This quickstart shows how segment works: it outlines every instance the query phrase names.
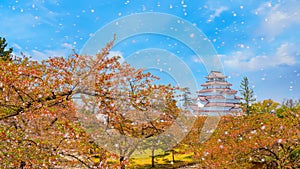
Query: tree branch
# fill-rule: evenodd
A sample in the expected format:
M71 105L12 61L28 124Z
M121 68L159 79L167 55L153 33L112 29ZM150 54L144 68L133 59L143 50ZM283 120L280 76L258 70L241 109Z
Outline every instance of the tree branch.
M59 154L66 156L72 157L73 158L77 160L82 164L88 168L91 169L93 168L91 167L86 163L78 157L74 155L66 153L60 152Z

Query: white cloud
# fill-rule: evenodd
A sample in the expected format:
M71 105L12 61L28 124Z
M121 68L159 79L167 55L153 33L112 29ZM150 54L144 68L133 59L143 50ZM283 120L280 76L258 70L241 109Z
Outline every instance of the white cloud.
M35 60L39 61L47 59L50 57L66 57L73 53L72 50L73 49L71 44L65 43L61 45L65 48L60 49L52 50L45 50L41 51L37 50L32 50L29 52L23 52L25 56L30 56ZM122 57L119 59L120 63L123 63L124 61L123 54L119 51L110 51L108 57L118 56Z
M68 49L74 49L74 46L72 44L68 43L63 43L61 46Z
M51 50L45 50L41 51L37 50L31 50L31 52L25 53L23 53L27 56L31 56L36 60L41 60L48 59L50 57L66 57L73 53L71 50L72 48L71 44L65 43L61 45L66 48L61 49ZM108 57L118 56L122 57L119 59L120 63L123 63L124 61L123 54L119 51L110 51Z
M31 56L37 60L41 60L48 59L50 57L65 57L69 55L70 54L70 50L64 49L59 49L57 50L45 50L43 51L33 50L29 53L31 54L26 54Z
M22 8L18 7L16 8L24 11L20 13L12 13L11 9L5 8L1 9L0 16L1 14L1 22L0 33L5 36L7 35L7 32L9 32L9 36L18 37L18 39L32 39L36 38L41 35L48 33L49 29L54 28L58 30L59 26L55 24L62 18L66 15L65 12L58 13L51 10L45 7L45 4L41 1L31 0L23 3ZM45 25L48 27L44 29L37 29L35 28L40 25ZM32 6L34 6L34 12L32 12Z
M266 2L262 3L255 11L255 14L266 14L268 10L272 7L272 3L270 2Z
M300 51L296 45L289 43L284 43L278 48L276 54L277 58L278 59L274 61L276 61L280 64L292 65L296 63L296 56L298 56Z
M212 15L210 16L213 18L218 17L222 14L220 13L224 13L223 12L228 10L228 8L224 6L222 6L220 7L216 9L215 8L215 13Z
M263 3L260 7L256 9L255 13L261 16L262 19L261 24L261 31L259 32L266 34L267 37L272 40L289 28L293 26L297 26L297 28L300 24L300 16L299 11L300 5L300 1L296 0L290 0L288 1L284 3L284 2L274 5L270 2Z
M296 45L291 43L282 43L276 50L276 52L271 55L261 55L255 56L255 54L251 52L246 52L238 51L233 53L232 56L222 56L225 66L230 68L242 70L247 71L247 70L252 71L283 65L287 65L289 66L293 65L297 63L297 58L295 57L299 56L300 49L298 49Z
M213 20L217 17L221 17L220 16L223 12L228 10L228 7L224 6L222 6L218 8L211 8L210 10L214 12L215 13L211 14L209 20L208 19L209 22Z
M17 37L21 39L23 38L25 39L29 39L35 37L35 33L36 32L32 31L32 26L33 25L37 22L34 20L34 16L30 14L21 14L23 15L5 16L1 17L1 22L6 24L2 24L0 29L0 33L6 35L6 32L9 32L10 35L15 35L13 36ZM31 30L31 31L25 31L27 30Z
M203 62L201 58L199 56L195 55L193 56L192 57L192 61L195 63L199 63L203 64Z
M122 63L123 63L125 59L124 60L123 53L120 51L109 51L108 57L120 56L118 57L120 57L119 62Z
M13 43L12 46L14 49L22 50L22 48L19 44Z

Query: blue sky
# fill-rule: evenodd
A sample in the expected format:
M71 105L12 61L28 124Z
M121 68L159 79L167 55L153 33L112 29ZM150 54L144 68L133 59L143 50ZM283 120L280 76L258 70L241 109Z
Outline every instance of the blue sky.
M203 32L214 47L223 65L224 73L229 77L228 81L233 83L233 88L238 90L241 79L245 76L249 78L258 100L269 99L280 101L285 98L291 98L296 99L300 98L300 18L299 13L300 1L294 0L272 0L268 1L250 0L205 0L201 1L181 0L177 1L115 0L108 1L98 0L73 1L69 0L18 0L12 1L0 0L0 15L1 21L0 36L4 37L17 55L21 51L34 59L41 60L51 56L67 56L73 48L79 52L87 41L100 29L112 21L138 13L155 12L170 14L181 18L191 23ZM200 60L195 57L185 45L162 36L152 35L143 35L129 38L115 47L112 53L121 55L126 58L137 50L148 47L164 49L174 53L187 63L194 73L198 83L202 83L206 80L202 78L207 74L204 70ZM172 47L165 44L173 44Z

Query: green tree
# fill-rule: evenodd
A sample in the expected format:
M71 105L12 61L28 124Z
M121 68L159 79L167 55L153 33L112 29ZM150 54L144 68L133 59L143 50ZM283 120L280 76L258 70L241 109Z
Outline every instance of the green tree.
M254 93L253 88L252 90L249 86L249 82L247 77L244 77L242 81L241 82L240 88L240 93L242 96L241 100L245 102L244 103L246 114L250 114L251 112L251 103L257 100L256 99L254 96Z
M267 100L264 100L260 102L254 103L252 106L252 110L253 110L257 113L275 113L275 112L277 109L279 105L280 104L270 99Z
M7 47L6 39L1 37L0 38L0 60L8 61L12 60L11 55L11 54L13 50L14 49L10 48L7 50L4 49Z
M187 87L186 87L182 89L183 92L181 101L183 101L183 106L186 110L192 102L192 100L190 96L191 94L190 89Z
M300 99L296 100L290 99L284 99L282 103L279 108L276 109L276 115L279 117L283 118L285 116L285 112L290 111L295 112L300 111Z

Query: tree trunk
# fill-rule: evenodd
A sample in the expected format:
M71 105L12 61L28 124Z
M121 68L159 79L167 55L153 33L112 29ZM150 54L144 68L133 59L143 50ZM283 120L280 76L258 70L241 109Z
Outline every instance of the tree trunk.
M175 163L174 152L174 150L171 150L172 154L172 159L173 165Z
M24 169L24 168L26 165L27 164L23 161L21 161L20 164L20 168L23 169Z
M121 155L119 159L120 163L120 169L125 169L125 164L123 163L124 159L123 155L122 157Z
M155 166L154 161L154 156L150 156L152 157L151 167L153 168Z
M154 162L155 155L155 151L154 146L152 146L152 150L151 161L152 159L151 164L152 169L155 165L155 160Z

